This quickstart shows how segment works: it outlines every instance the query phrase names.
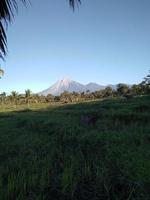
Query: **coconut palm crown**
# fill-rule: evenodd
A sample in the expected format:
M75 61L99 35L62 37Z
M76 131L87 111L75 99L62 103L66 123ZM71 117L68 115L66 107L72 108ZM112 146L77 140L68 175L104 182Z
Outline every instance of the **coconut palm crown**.
M27 0L0 0L0 58L4 58L7 52L7 42L6 29L8 25L12 20L14 17L15 12L18 10L17 1L22 1L25 5L26 1ZM74 10L76 2L77 3L81 3L81 0L68 0L70 5L73 9Z

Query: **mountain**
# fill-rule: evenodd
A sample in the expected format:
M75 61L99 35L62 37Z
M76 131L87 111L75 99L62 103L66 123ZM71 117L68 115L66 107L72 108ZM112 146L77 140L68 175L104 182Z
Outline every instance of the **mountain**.
M56 83L49 88L39 93L40 94L44 95L45 97L47 94L51 94L57 96L55 95L59 95L65 91L72 92L81 92L86 91L86 87L83 85L75 81L68 79L63 79L56 82Z
M107 86L103 86L95 83L90 83L86 85L81 84L75 81L68 79L64 78L66 79L63 79L58 81L50 87L47 89L43 91L38 93L39 95L43 95L45 96L49 94L51 94L55 96L59 95L65 91L72 92L84 92L88 91L93 92L95 91L104 89Z
M104 86L94 83L87 83L89 84L85 85L88 91L89 90L91 92L97 91L100 90L105 89L106 86Z

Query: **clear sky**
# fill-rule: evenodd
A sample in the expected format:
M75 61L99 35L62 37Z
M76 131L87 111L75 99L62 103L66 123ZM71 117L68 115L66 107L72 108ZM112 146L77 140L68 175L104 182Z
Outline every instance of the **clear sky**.
M48 88L52 84L59 79L64 77L68 77L81 83L96 82L103 85L124 82L130 84L139 83L148 72L150 68L150 0L83 0L82 5L73 12L69 7L66 0L30 0L32 5L28 4L26 8L20 4L19 8L19 12L14 21L9 27L7 32L8 38L8 47L9 51L6 58L6 62L0 61L5 71L5 75L0 81L0 92L4 91L9 92L13 90L21 92L28 88L35 92Z

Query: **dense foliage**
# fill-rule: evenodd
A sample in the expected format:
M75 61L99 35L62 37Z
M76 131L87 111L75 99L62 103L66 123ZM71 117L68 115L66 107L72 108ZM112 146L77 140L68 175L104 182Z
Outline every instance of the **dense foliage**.
M12 91L10 95L6 95L6 93L4 92L0 94L0 101L1 105L8 104L13 105L28 104L28 106L33 103L38 103L57 102L59 101L63 103L79 102L87 100L101 99L110 98L116 98L120 97L125 98L133 98L134 96L150 94L150 86L149 75L145 77L143 82L139 84L135 84L131 86L121 83L117 85L116 89L113 89L109 86L104 89L99 91L91 92L89 91L80 93L74 92L70 93L66 91L65 91L59 96L54 96L50 94L46 96L35 94L32 93L29 89L25 91L25 94L19 94L15 91Z

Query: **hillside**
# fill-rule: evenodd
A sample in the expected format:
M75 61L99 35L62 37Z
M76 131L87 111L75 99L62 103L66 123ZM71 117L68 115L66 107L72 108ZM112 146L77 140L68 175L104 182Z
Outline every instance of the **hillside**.
M150 96L145 96L129 99L109 99L101 101L94 101L67 105L63 105L59 103L45 104L34 104L28 109L18 104L16 107L5 106L1 106L0 113L0 200L25 200L29 199L36 200L104 200L108 199L113 200L146 200L150 199L149 187L150 183L150 162L149 158L150 152Z
M93 92L95 91L104 89L107 86L103 86L95 83L91 83L84 85L73 80L72 80L65 78L66 79L58 80L57 82L47 89L41 92L39 92L40 95L44 95L45 96L49 94L55 95L55 96L59 95L65 91L70 92L75 92L79 93L80 92L84 92L88 91Z

